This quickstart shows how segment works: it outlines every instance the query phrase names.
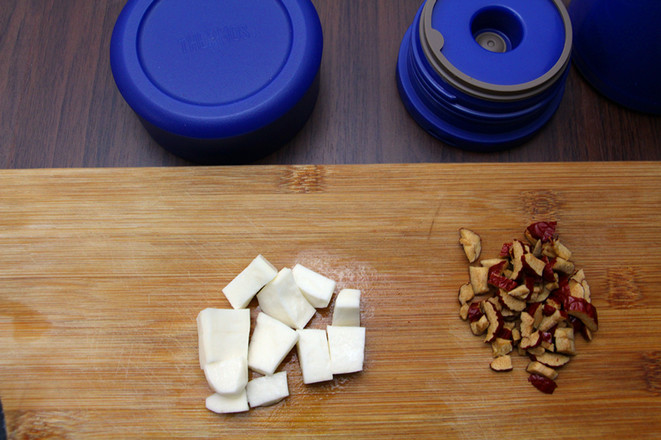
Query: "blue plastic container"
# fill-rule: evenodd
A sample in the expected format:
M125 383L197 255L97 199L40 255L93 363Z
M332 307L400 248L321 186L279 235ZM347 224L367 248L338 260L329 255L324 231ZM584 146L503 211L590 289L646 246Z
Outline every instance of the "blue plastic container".
M447 143L470 150L487 151L502 149L521 143L537 132L554 114L562 98L571 53L572 29L568 14L561 1L557 0L428 0L420 8L400 47L397 65L397 83L402 100L410 115L429 133Z
M110 57L112 72L119 91L155 140L172 153L197 163L241 163L253 161L276 150L295 135L306 122L315 105L319 88L319 73L323 43L322 29L316 10L309 0L129 0L117 20L111 40Z
M585 79L601 93L619 104L638 111L661 115L661 0L572 0L569 9L575 36L572 60Z

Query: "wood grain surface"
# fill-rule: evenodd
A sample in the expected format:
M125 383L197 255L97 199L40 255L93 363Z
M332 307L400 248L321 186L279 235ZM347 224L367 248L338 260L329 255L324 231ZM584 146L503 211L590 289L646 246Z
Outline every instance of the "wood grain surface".
M259 164L345 164L368 163L661 160L661 118L630 111L609 101L588 85L572 66L561 105L549 124L523 146L499 153L477 154L456 149L432 138L409 117L398 95L395 79L395 67L400 42L423 0L313 0L323 27L324 49L320 75L321 89L318 101L310 119L298 136L280 150L261 160ZM3 0L0 9L0 168L167 166L188 164L158 146L149 136L117 90L109 67L109 43L114 24L126 0L45 0L35 1Z
M189 438L344 438L553 439L659 438L661 397L661 163L476 164L277 166L28 170L0 171L0 392L10 439ZM291 396L275 405L236 415L218 415L205 410L204 399L210 392L198 363L195 316L204 307L230 307L220 290L260 252L279 268L301 263L335 279L339 286L362 289L362 323L367 329L365 371L312 386L303 384L295 353L285 359ZM573 252L575 263L586 271L601 324L592 342L577 341L578 356L561 371L554 395L543 394L527 383L526 360L514 355L514 372L502 374L490 371L491 348L472 335L458 314L457 288L467 280L467 262L458 243L458 228L469 227L483 236L483 258L495 256L504 242L520 237L529 221L556 219L561 239ZM312 319L309 328L325 328L333 305Z

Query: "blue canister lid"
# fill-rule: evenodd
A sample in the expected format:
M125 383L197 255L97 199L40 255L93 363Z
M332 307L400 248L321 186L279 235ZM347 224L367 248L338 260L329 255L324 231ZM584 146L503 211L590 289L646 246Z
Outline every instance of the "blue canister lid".
M473 90L477 84L491 93L495 92L502 97L508 93L520 94L550 76L558 73L566 63L569 55L566 33L568 22L564 21L556 3L546 0L504 0L497 2L490 0L456 1L440 1L428 2L430 11L430 27L443 36L443 42L438 49L438 58L451 75L456 75L459 81L471 82Z
M322 51L323 39L318 15L310 0L129 0L117 20L112 36L110 54L112 72L119 91L157 141L176 154L195 161L204 162L230 158L235 152L244 159L257 158L273 148L274 132L297 131L308 116L315 102Z

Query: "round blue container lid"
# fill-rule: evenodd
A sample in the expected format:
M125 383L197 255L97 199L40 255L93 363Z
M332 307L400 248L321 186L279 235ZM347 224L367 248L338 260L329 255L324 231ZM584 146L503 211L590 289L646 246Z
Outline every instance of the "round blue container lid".
M483 98L497 100L518 100L524 97L535 95L561 77L569 61L571 48L571 24L567 13L560 0L503 0L496 2L492 0L427 0L422 7L420 32L427 58L436 70L453 86L469 94Z
M444 35L444 44L440 51L453 66L467 76L486 83L501 85L515 85L531 82L546 74L558 62L565 47L565 24L555 4L551 1L509 0L501 2L490 0L475 0L471 1L437 1L432 14L432 27ZM487 50L476 43L477 36L487 32L500 36L503 46L502 50Z
M112 72L119 90L132 109L147 123L178 136L201 139L221 139L239 136L272 124L294 107L304 96L317 77L321 60L323 39L319 18L310 0L129 0L118 18L112 36L110 53Z

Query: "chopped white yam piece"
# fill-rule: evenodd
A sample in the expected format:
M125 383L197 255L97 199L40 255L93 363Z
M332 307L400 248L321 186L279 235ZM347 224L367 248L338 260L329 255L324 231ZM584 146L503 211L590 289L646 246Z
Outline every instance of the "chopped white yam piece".
M298 329L299 339L297 343L297 353L303 377L303 382L307 384L331 380L333 378L330 365L330 356L326 331L319 329Z
M243 357L247 361L250 326L250 309L224 309L206 308L198 314L197 319L200 366L203 370L206 364L238 357Z
M272 375L259 377L248 382L247 387L247 396L250 407L265 406L275 404L289 395L286 371L282 371Z
M249 265L226 286L222 291L234 309L245 308L261 288L275 277L278 272L276 268L261 255L258 255Z
M349 326L360 327L360 301L361 291L356 289L342 289L337 296L334 306L332 321L332 326Z
M257 315L256 325L249 345L248 356L248 367L254 371L266 375L272 375L285 357L292 349L298 340L299 336L297 332L282 322L262 312Z
M323 308L327 307L329 303L336 286L336 282L312 270L305 267L300 264L296 264L292 270L296 283L309 303L316 308Z
M331 364L331 370L332 374L342 374L362 371L363 367L365 342L365 327L327 326L327 330Z
M288 268L282 268L274 279L265 285L257 295L258 302L262 311L270 316L279 320L293 328L303 329L316 312L316 309L307 301L298 287L293 276L292 270Z
M245 388L248 381L248 369L245 357L235 357L229 359L208 363L204 368L205 376L210 387L218 394L236 394Z
M211 411L217 413L231 413L244 412L249 410L246 390L244 389L237 394L223 395L215 393L206 398L206 408Z

